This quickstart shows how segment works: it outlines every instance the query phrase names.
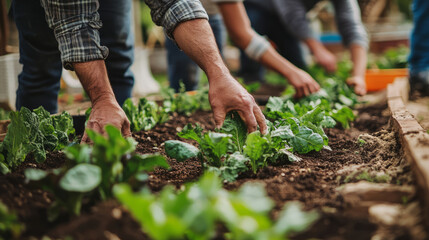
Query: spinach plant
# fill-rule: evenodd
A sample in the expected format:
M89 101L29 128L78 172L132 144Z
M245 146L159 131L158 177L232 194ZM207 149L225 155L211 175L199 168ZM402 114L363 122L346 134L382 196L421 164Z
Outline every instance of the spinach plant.
M222 237L229 239L284 239L290 234L306 230L318 217L317 212L303 212L300 205L294 202L286 204L276 221L272 221L269 214L274 205L272 201L266 194L263 185L254 183L248 183L244 185L236 192L229 192L222 189L220 179L213 174L205 174L198 182L185 185L181 191L176 191L171 187L166 187L157 195L151 194L147 188L137 193L133 193L130 187L125 184L115 185L114 192L116 197L132 214L141 225L143 231L153 239L209 239L214 238L218 224L223 225L227 231Z
M179 93L175 93L173 89L169 89L164 92L164 97L165 99L163 105L165 111L171 113L175 112L181 114L189 116L193 113L198 110L210 110L211 108L208 98L208 90L206 88L192 92L186 92L183 83L181 83L181 88Z
M153 128L157 124L166 122L169 118L169 114L165 111L163 107L159 106L154 102L148 100L142 97L136 107L131 99L127 99L123 104L123 108L130 122L131 131L135 132L143 130L148 130Z
M0 145L0 169L3 174L9 172L12 168L16 167L24 161L27 155L32 154L37 162L43 162L46 158L46 151L62 150L69 142L69 137L73 136L75 132L71 116L65 112L59 115L52 116L41 107L31 111L23 106L20 111L14 112L10 112L10 116L11 122L8 126L7 134L4 140Z
M114 184L126 182L138 187L141 182L147 179L146 171L151 171L156 167L169 167L164 157L158 154L152 154L140 155L135 153L136 142L131 138L123 138L120 131L114 127L108 125L105 129L107 138L102 135L91 130L87 130L87 134L92 141L94 145L78 144L69 147L65 149L66 156L69 160L64 168L51 170L26 169L25 174L28 181L33 183L54 194L56 200L50 209L49 215L51 220L55 219L61 211L67 211L71 214L78 215L80 212L82 202L85 196L97 193L98 197L103 200L112 197L112 188Z
M299 159L291 153L286 141L277 136L272 136L270 133L262 137L258 131L247 135L247 128L237 113L232 113L227 116L223 126L218 132L204 132L198 125L194 127L190 124L186 125L177 135L185 139L195 140L199 146L197 148L190 144L175 140L165 141L165 147L167 155L180 161L188 159L192 157L198 157L202 163L203 167L205 167L210 171L218 173L224 179L228 181L233 181L238 177L239 173L247 170L249 164L255 174L261 168L265 167L271 162L276 162L280 156L286 156L289 160L294 161ZM276 131L278 132L282 130L282 129Z

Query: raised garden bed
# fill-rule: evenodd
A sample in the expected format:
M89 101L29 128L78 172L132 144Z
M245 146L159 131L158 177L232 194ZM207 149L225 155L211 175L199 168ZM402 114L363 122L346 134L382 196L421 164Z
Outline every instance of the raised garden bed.
M241 174L236 182L223 184L225 189L234 190L244 183L257 181L264 183L269 197L275 201L275 207L271 214L273 218L277 217L282 206L288 201L295 200L302 202L307 210L316 209L321 213L321 217L308 231L292 238L299 239L317 238L326 239L368 239L375 234L379 226L369 220L367 216L356 216L344 194L336 188L346 183L356 182L360 179L375 182L391 183L401 186L413 186L414 182L409 166L405 159L396 135L388 126L389 112L385 104L359 109L358 117L350 129L333 128L326 131L329 138L332 151L324 150L299 156L304 160L292 163L286 162L267 167L254 174L250 171ZM51 153L43 164L38 164L29 158L13 173L0 176L0 198L9 208L17 213L20 220L27 226L23 238L32 236L39 237L45 235L55 238L64 238L69 235L74 239L130 239L148 239L128 212L115 200L96 204L84 203L82 216L61 219L51 223L46 220L46 210L53 200L52 195L40 189L33 190L24 181L23 169L28 168L54 169L65 163L65 156L61 153ZM159 152L165 156L163 144L166 140L180 139L176 134L188 123L198 123L208 130L214 129L214 122L210 112L199 111L190 116L174 115L172 119L147 131L136 132L133 136L138 142L137 149L138 153L152 153ZM156 192L166 185L173 185L179 188L183 183L196 181L202 173L200 162L195 159L179 162L172 159L167 159L171 166L170 170L160 169L150 173L148 184L151 190ZM406 239L413 237L415 233L404 226L395 232L395 237ZM410 204L417 200L412 195L406 202Z

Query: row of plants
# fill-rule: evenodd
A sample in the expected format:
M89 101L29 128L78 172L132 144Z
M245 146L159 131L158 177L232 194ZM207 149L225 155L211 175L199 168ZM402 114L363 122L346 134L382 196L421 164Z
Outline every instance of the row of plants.
M205 239L214 235L218 230L218 223L222 224L227 230L223 235L230 239L284 239L290 232L304 229L316 218L314 213L303 213L298 206L293 204L285 207L275 223L268 217L273 204L266 196L262 186L246 185L237 192L227 192L221 188L221 181L217 176L229 181L235 180L240 172L246 171L250 167L255 173L259 169L285 158L292 162L300 159L294 153L303 154L314 150L329 149L327 137L322 128L335 126L338 122L345 128L354 117L353 113L348 106L355 104L352 93L340 80L324 78L325 91L298 101L294 100L291 94L278 98L274 97L270 99L265 112L269 129L268 134L262 135L258 132L248 134L244 125L237 113L231 113L227 118L222 128L212 132L206 132L198 126L187 125L179 134L182 138L195 140L198 144L198 148L180 141L166 141L165 146L167 154L180 160L198 157L206 169L217 174L206 174L197 183L186 185L179 192L168 187L158 194L153 194L146 188L135 194L130 189L140 189L148 180L148 172L157 167L169 168L165 158L158 154L140 155L135 153L136 142L131 139L124 139L118 130L110 126L106 127L107 138L90 130L87 131L94 145L69 144L69 137L73 138L74 132L71 117L66 113L54 116L40 108L33 111L23 108L18 112L10 113L11 121L5 141L0 145L2 173L6 173L18 165L31 153L38 162L46 159L46 152L64 149L67 160L63 167L51 170L31 169L25 170L26 181L30 184L53 193L55 200L48 211L48 217L51 222L63 214L78 215L83 204L90 204L110 198L115 197L125 205L142 225L144 231L154 239L170 239L174 238ZM136 106L129 100L123 105L134 131L146 130L167 120L173 112L189 115L198 109L208 109L207 92L197 92L196 96L183 93L176 95L170 91L161 106L142 98Z
M64 148L67 141L57 141L55 147L41 148L37 151L51 151L63 149L67 160L62 168L46 170L31 168L24 170L27 184L33 187L51 192L55 198L47 212L48 220L53 221L62 216L79 215L83 204L92 204L114 197L124 204L141 224L143 231L154 239L173 239L177 238L204 239L214 236L220 223L228 230L221 234L230 239L283 239L291 233L301 231L306 228L318 217L314 212L304 213L298 204L288 204L277 221L273 222L268 215L274 204L266 195L262 186L249 184L236 193L222 190L220 179L213 175L204 176L198 183L188 185L176 192L169 186L159 194L152 194L147 188L136 194L130 190L142 188L148 180L148 172L157 167L169 168L165 158L158 154L139 155L135 153L136 142L132 138L124 139L119 130L111 126L105 128L107 138L91 130L86 130L94 145L72 143ZM41 146L47 144L44 140L50 134L45 128L59 128L61 118L72 120L65 112L61 117L51 116L42 109L38 109L32 112L24 108L12 115L8 135L24 125L29 136L35 133L40 134ZM18 238L23 229L15 215L9 213L6 208L2 208L4 221L0 227L2 231L1 236ZM228 215L223 211L225 204L233 209ZM19 141L19 145L23 146L34 138ZM250 198L259 202L262 206L249 203ZM36 155L35 149L25 153ZM54 131L49 132L54 136L60 136ZM68 132L73 136L73 130ZM165 215L164 221L160 216ZM6 152L6 157L11 153Z
M329 140L323 129L334 127L338 124L345 128L350 128L350 122L354 120L355 116L351 108L358 102L353 90L345 83L351 66L345 62L339 64L339 70L336 75L327 76L323 69L318 67L312 67L311 72L323 87L319 92L298 100L293 98L294 92L287 89L282 97L270 97L266 106L264 113L267 119L268 133L262 136L258 131L248 134L244 123L237 113L232 113L227 116L221 129L213 131L206 131L199 126L189 124L177 135L182 138L195 141L198 147L183 141L171 140L165 142L165 149L168 156L179 161L195 158L199 159L204 169L216 173L223 179L229 181L235 181L239 174L250 169L255 173L268 165L277 164L281 161L296 161L301 159L294 153L305 154L311 151L330 150Z
M100 201L115 197L125 206L142 226L142 230L153 239L207 239L214 236L218 231L219 224L224 225L228 231L219 233L229 239L284 239L290 234L304 230L317 219L317 212L302 212L300 204L292 203L287 204L276 222L272 221L269 214L273 207L272 201L267 197L263 186L255 184L248 184L244 186L237 192L229 192L223 189L220 179L216 176L208 174L203 176L198 182L186 185L179 190L175 190L171 186L164 188L159 194L153 194L147 187L134 194L133 189L139 189L147 183L148 177L147 173L157 167L170 168L165 158L158 154L152 154L140 155L135 153L136 142L132 138L124 139L119 130L111 126L106 127L107 138L90 130L86 130L94 145L78 144L67 147L64 151L68 159L64 167L51 170L44 170L31 168L25 170L26 181L39 189L43 189L53 193L55 199L48 211L48 220L53 221L62 215L79 215L82 204Z
M162 105L159 105L155 102L142 97L137 104L133 103L132 99L127 99L123 105L123 109L129 119L131 127L131 131L136 132L143 130L149 130L158 124L166 122L170 117L174 113L182 114L188 116L198 110L203 110L207 111L211 109L208 99L208 89L203 89L190 93L186 93L184 89L184 85L182 84L181 92L175 94L173 89L168 89L163 92L163 99Z

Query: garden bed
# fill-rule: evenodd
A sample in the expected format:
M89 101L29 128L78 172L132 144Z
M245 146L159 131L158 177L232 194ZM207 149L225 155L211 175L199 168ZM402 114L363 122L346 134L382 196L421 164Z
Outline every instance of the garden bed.
M338 188L346 183L361 181L391 183L403 186L414 184L410 168L404 157L396 135L388 127L389 114L386 104L359 109L358 117L349 129L345 130L340 127L326 130L332 151L324 150L299 156L304 160L297 162L281 162L274 166L269 166L254 174L250 171L240 174L236 182L225 182L224 187L229 190L238 189L244 182L255 181L264 183L268 194L275 202L275 207L271 214L273 218L277 217L283 204L294 199L303 203L306 210L317 209L322 217L306 232L293 238L300 239L314 238L331 239L368 239L376 233L378 226L365 217L357 217L351 214L349 203L345 201L344 196ZM35 190L26 184L23 169L30 168L50 169L59 167L66 161L63 153L51 153L43 164L37 164L30 158L13 173L0 176L0 198L9 208L17 213L20 219L26 226L24 237L47 235L54 238L63 238L70 235L74 239L118 239L147 239L140 226L122 206L115 200L94 204L90 202L84 203L81 217L63 217L52 223L47 222L46 211L53 199L50 194L40 189ZM163 144L166 140L180 139L176 134L188 123L199 123L205 130L213 130L215 125L210 112L199 111L188 117L176 114L167 122L147 131L136 132L133 136L138 143L137 153L152 153L159 152L165 156ZM169 158L170 170L158 169L150 174L148 184L152 191L157 192L167 185L175 185L178 189L183 183L196 181L202 173L200 162L195 159L179 162ZM406 239L413 235L406 229L396 235ZM417 201L414 197L406 200L408 204Z

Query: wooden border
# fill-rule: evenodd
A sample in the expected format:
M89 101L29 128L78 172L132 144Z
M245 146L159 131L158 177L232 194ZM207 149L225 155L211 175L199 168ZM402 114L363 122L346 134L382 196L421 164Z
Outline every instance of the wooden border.
M390 123L394 129L394 130L398 132L407 160L411 163L412 169L416 178L418 187L421 191L417 191L423 203L423 210L426 223L429 227L429 135L420 125L413 116L406 108L404 102L408 101L408 94L409 90L408 79L404 78L398 78L393 83L388 85L387 98L389 109L391 113L391 119Z

